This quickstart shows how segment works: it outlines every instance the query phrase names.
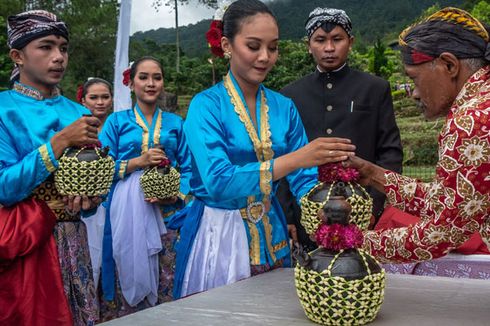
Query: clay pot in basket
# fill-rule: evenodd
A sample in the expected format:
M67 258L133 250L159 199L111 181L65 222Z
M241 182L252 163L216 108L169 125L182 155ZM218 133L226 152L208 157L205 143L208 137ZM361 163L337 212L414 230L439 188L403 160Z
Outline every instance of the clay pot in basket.
M313 234L321 223L318 217L318 213L330 198L336 192L340 191L352 208L349 217L348 223L354 223L362 230L367 230L372 216L372 199L365 189L356 182L347 182L338 181L328 183L320 182L311 189L301 200L301 209L302 213L301 222L308 234Z
M298 263L295 269L295 283L300 301L308 318L322 325L364 325L374 320L383 301L384 296L385 276L384 271L372 256L358 248L349 248L338 250L321 247L309 253L305 251L300 247L295 250L294 254ZM339 225L338 228L349 227L351 207L343 196L331 196L318 214L322 224L329 225Z
M59 160L59 166L55 174L55 185L58 191L61 195L92 196L100 196L108 193L112 184L115 167L114 160L108 155L109 147L102 149L96 146L85 146L80 148L74 147L67 149Z
M170 161L167 159L163 164L145 169L145 170L140 178L140 184L146 199L155 198L162 199L166 199L177 196L180 191L180 173L175 168L170 165Z

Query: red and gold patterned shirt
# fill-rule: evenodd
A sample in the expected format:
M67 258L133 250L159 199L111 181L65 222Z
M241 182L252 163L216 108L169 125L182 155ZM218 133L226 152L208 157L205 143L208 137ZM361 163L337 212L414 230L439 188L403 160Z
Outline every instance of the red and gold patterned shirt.
M490 66L486 66L475 73L462 88L449 112L444 126L439 137L439 159L436 169L436 177L432 183L424 183L389 171L385 173L385 190L390 203L404 211L421 217L420 222L412 226L387 230L367 231L365 239L365 248L382 262L403 262L429 260L442 256L464 243L474 232L479 231L484 242L490 247Z

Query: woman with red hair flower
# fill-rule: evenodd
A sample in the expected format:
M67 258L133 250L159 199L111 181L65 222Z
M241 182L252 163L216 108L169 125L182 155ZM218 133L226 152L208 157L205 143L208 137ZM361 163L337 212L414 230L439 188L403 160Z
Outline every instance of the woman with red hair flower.
M289 264L290 251L285 220L276 197L277 180L286 176L296 197L300 198L316 184L316 170L311 168L329 162L347 159L354 149L348 140L319 138L308 145L303 126L295 106L291 100L263 86L262 83L278 58L279 33L276 19L264 3L256 0L238 0L227 7L221 21L212 23L207 38L213 53L217 55L221 54L229 60L230 70L222 82L196 95L191 102L184 129L193 159L191 189L196 198L185 219L177 249L176 281L174 288L174 297L180 297L230 283Z
M103 320L119 317L171 299L171 288L173 281L174 254L172 244L176 234L166 224L174 211L185 207L185 198L189 190L190 156L182 128L183 120L175 114L164 111L158 107L158 99L164 88L164 73L160 62L152 57L142 57L134 62L129 70L129 78L128 85L134 94L136 102L133 108L113 113L108 118L100 134L100 140L103 145L111 147L109 153L116 162L116 172L107 205L108 211L104 236L102 271L102 283L103 297L101 301L101 312ZM180 170L180 194L170 198L145 198L140 180L144 170L159 165L163 161ZM162 217L162 211L167 215Z

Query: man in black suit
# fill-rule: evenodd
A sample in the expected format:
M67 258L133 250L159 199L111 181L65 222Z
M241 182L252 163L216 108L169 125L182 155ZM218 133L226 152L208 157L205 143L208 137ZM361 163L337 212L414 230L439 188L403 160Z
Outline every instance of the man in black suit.
M308 48L317 65L314 72L286 86L280 92L286 96L292 98L298 109L310 141L318 137L336 137L349 138L356 147L356 155L390 170L401 172L403 154L401 144L399 131L395 119L389 83L384 79L352 69L347 65L347 59L354 40L351 21L343 10L327 8L316 8L310 14L305 26L308 39ZM299 242L311 248L315 245L309 239L299 222L300 218L300 210L289 191L287 182L283 179L278 192L278 196L285 211L291 236L295 239L297 233ZM374 190L368 189L374 200L373 214L377 220L384 210L384 195Z

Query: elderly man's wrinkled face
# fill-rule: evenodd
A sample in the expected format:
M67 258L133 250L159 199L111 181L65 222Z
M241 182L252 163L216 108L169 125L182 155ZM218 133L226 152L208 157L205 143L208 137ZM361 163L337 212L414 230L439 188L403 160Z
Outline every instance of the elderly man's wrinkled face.
M404 65L405 71L408 77L412 79L415 85L412 97L416 100L426 119L431 120L441 117L446 116L451 106L457 95L454 88L454 84L451 78L445 71L444 62L438 58L432 61L416 65Z

